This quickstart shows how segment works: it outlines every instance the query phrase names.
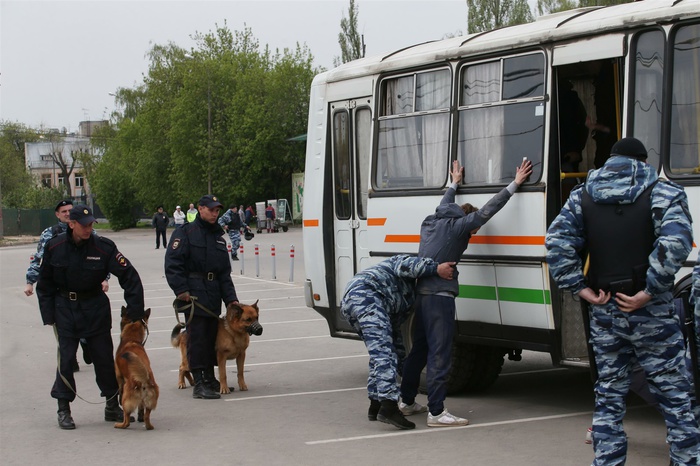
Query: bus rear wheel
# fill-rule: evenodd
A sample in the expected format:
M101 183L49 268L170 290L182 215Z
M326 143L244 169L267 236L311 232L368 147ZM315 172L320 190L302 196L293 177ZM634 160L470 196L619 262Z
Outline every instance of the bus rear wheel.
M453 394L465 392L470 393L482 391L491 387L495 382L500 374L504 361L504 357L507 352L504 348L455 342L452 351L452 366L448 380L448 394Z

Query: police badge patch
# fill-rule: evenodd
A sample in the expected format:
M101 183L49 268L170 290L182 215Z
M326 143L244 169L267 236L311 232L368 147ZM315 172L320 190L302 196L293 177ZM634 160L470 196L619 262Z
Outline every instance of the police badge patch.
M181 239L177 238L173 240L172 246L171 246L173 250L177 249L179 247Z
M121 266L125 268L128 264L126 259L121 253L117 253L116 258L117 263Z

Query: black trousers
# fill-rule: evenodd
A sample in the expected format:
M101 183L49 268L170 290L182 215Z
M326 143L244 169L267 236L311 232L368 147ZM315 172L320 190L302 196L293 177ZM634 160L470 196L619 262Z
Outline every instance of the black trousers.
M166 246L167 248L166 230L162 230L156 229L156 248L160 248L160 243L161 237L162 235L162 241L164 249Z
M94 367L96 382L101 391L101 396L109 398L119 391L115 372L113 355L114 351L112 339L109 329L107 331L99 335L86 338L86 343L91 355ZM67 380L71 387L77 391L71 362L75 358L80 339L60 336L58 342L58 349L60 357L60 373L56 370L56 378L51 391L51 397L58 399L66 399L73 402L76 395L64 382L60 374Z
M207 317L195 315L187 327L187 331L189 335L187 353L189 365L191 370L200 370L217 365L215 345L219 319L208 316Z

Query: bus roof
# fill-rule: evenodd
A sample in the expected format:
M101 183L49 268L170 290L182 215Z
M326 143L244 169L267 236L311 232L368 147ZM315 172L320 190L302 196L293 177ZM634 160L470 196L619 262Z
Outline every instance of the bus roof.
M595 35L646 25L652 25L685 18L697 17L699 13L697 0L645 0L636 2L604 7L592 7L575 9L539 17L534 22L458 37L427 42L406 47L390 53L356 60L320 74L314 80L314 84L329 83L389 71L433 63L439 63L448 60L491 53L501 50L509 50L519 47L526 47Z

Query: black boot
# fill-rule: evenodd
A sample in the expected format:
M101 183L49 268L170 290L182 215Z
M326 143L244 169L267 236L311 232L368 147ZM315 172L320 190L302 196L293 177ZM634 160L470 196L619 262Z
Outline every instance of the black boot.
M80 371L79 362L78 364L77 357L74 357L72 361L71 360L72 370L73 372L77 372Z
M415 424L405 418L403 414L400 411L398 407L397 401L391 400L381 400L381 406L377 415L377 419L382 422L394 425L397 428L406 430L415 428Z
M104 417L105 421L112 422L123 422L123 412L119 405L119 401L117 395L109 397L106 402L106 406L104 412ZM130 422L134 422L135 420L133 416L130 416Z
M204 369L204 375L203 373L204 380L204 384L208 387L214 392L219 393L221 388L219 380L216 379L215 375L214 366Z
M381 406L381 404L379 400L370 399L370 406L368 410L368 419L371 421L375 421L377 420L377 416Z
M70 401L65 399L58 399L58 424L61 429L71 430L76 428L74 421L71 415L70 406Z
M200 369L196 370L193 370L192 373L195 381L195 385L193 391L193 398L200 399L220 399L220 394L216 391L212 390L204 381L204 370Z

